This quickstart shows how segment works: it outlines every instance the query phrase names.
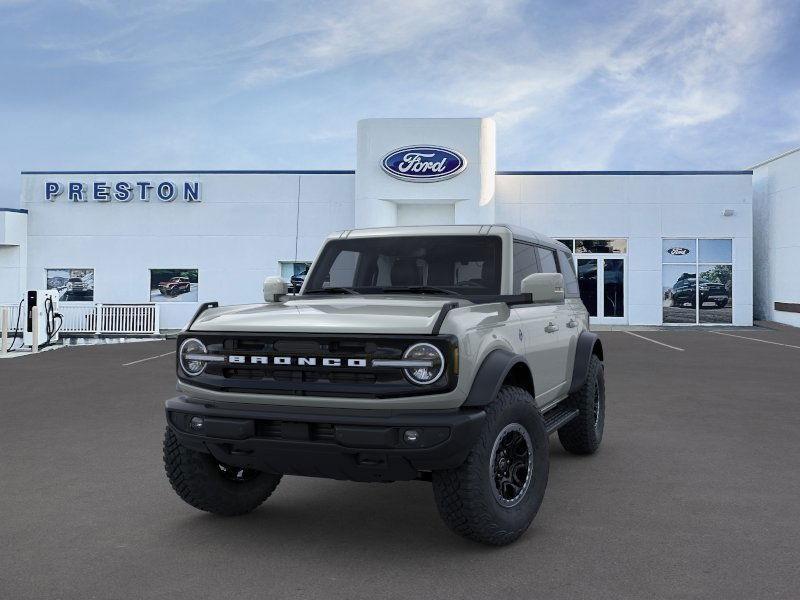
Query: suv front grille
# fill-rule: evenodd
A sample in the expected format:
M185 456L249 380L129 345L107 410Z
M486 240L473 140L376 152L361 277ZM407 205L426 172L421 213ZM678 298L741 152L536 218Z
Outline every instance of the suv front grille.
M455 385L457 376L452 361L455 338L451 336L362 336L354 337L302 335L292 336L272 336L260 334L200 333L187 333L178 338L178 347L187 337L196 337L206 345L209 354L227 356L236 355L245 357L245 363L209 362L201 376L187 377L178 366L178 377L188 384L221 391L291 395L306 395L340 397L372 397L376 398L437 393L451 390ZM435 344L446 358L447 366L442 378L431 385L419 386L408 381L402 369L397 367L373 367L371 361L377 359L401 359L408 346L423 341ZM289 358L292 364L273 365L273 357ZM348 366L348 359L366 360L367 366ZM269 364L251 363L251 357L269 357ZM340 359L342 366L323 365L323 359ZM299 358L316 358L316 365L300 364Z

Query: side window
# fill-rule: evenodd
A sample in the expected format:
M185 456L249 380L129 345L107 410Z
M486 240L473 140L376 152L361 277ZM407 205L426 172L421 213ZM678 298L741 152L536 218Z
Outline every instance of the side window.
M563 252L558 252L558 256L562 273L564 278L566 295L569 296L579 297L579 288L573 262L567 253Z
M515 294L520 293L522 279L531 274L538 272L538 266L535 254L535 248L531 245L519 242L514 242L513 271L514 272L513 289Z
M536 246L536 250L538 254L541 267L541 272L546 273L558 273L559 271L556 260L555 252L550 249Z
M323 283L323 287L350 287L354 285L355 272L360 253L358 252L346 250L339 253L330 268L329 275L329 280Z

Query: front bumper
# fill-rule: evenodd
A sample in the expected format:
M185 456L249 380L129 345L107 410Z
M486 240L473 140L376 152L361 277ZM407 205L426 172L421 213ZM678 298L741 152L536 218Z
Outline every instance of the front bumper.
M304 410L287 407L246 406L224 407L194 402L186 397L175 397L166 402L167 422L182 444L197 451L209 453L221 463L276 473L322 477L358 481L389 481L418 479L421 472L453 468L462 464L479 435L485 416L484 410L466 409L446 411L408 412L373 410ZM403 440L406 430L417 430L419 439L413 443ZM190 422L193 417L202 417L201 429L191 428Z

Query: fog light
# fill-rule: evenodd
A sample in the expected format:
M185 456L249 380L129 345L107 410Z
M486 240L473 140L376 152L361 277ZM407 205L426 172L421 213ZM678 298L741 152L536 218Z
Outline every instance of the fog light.
M417 430L406 430L403 437L405 442L410 444L414 444L419 440L420 436L420 432Z
M204 426L204 421L202 417L198 416L195 416L190 419L189 426L192 430L198 431L202 431Z

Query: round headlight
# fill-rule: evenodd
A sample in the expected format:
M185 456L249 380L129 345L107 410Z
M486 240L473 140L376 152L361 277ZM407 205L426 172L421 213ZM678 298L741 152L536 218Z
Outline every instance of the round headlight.
M420 385L425 385L433 383L439 379L444 371L444 358L440 350L434 345L427 343L417 343L408 348L403 356L404 360L413 361L418 361L429 364L429 366L416 366L404 368L404 372L407 378L414 383Z
M191 338L184 341L181 345L179 351L179 359L181 367L186 374L190 376L196 376L202 374L208 362L190 358L193 355L207 354L207 350L204 344L199 340L195 338Z

